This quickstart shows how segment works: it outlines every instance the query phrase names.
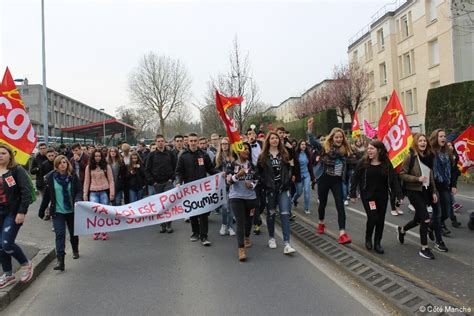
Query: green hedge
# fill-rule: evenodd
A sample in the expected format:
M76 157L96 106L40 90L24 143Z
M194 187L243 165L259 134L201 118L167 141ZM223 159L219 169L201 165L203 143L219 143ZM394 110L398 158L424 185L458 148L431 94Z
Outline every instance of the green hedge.
M474 81L468 81L457 83L429 90L427 98L425 123L426 121L426 130L428 134L436 128L442 128L446 129L447 133L456 132L458 133L464 131L470 124L474 124Z
M335 109L325 110L325 111L310 115L296 121L291 122L283 124L286 130L287 130L291 133L291 137L298 139L306 138L307 122L308 118L312 116L314 119L314 127L313 132L315 136L321 134L326 135L330 132L332 128L340 126L337 120L337 115ZM274 125L275 128L279 126Z

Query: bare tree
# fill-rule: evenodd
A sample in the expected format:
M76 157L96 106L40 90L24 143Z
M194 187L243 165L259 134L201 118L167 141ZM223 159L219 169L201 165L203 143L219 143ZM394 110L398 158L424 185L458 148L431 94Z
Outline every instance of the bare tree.
M192 120L192 115L188 105L184 104L181 104L176 110L174 114L172 114L170 123L169 125L174 134L182 134L186 133Z
M156 53L150 52L142 57L138 65L132 72L129 77L129 91L131 99L138 105L140 109L150 109L157 113L159 123L160 131L164 136L166 120L181 106L188 100L190 81L186 68L179 60L164 56L157 55Z
M215 97L216 86L211 79L208 83L207 93L204 96L204 101L202 105L195 105L195 107L199 109L201 118L201 126L202 132L206 131L210 133L216 132L224 136L225 132L224 127L218 112L217 113Z
M147 137L156 133L158 129L157 121L157 114L152 110L148 108L141 108L125 106L120 106L116 111L118 117L119 117L127 123L132 125L136 127L135 134L136 138Z
M455 28L466 35L470 34L474 32L474 0L451 0L451 9L453 24Z

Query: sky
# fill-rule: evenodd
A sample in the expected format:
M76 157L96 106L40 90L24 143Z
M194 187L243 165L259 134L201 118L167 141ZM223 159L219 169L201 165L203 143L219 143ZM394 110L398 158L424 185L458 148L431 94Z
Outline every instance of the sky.
M117 107L131 105L128 90L128 77L143 55L151 51L181 60L185 65L192 81L192 97L189 103L201 104L210 78L228 70L229 64L229 55L234 37L237 36L242 52L249 54L253 81L260 87L261 101L276 106L289 97L299 95L315 84L331 76L333 66L347 61L347 49L350 38L371 21L371 16L388 1L382 0L271 1L229 0L211 1L171 0L103 0L91 1L65 0L61 1L45 0L46 62L48 87L98 109L105 108L107 113L114 115ZM41 26L41 0L0 0L0 69L1 73L7 65L15 78L28 78L30 84L42 83Z

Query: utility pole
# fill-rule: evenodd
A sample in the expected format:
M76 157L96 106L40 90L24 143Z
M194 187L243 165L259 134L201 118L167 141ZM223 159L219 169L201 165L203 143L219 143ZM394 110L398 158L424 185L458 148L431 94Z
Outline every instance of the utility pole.
M46 70L45 47L45 33L44 4L44 0L41 0L41 6L42 28L42 68L43 82L42 105L42 117L44 130L43 135L44 133L44 141L48 147L49 140L48 129L48 109L47 98L46 75Z

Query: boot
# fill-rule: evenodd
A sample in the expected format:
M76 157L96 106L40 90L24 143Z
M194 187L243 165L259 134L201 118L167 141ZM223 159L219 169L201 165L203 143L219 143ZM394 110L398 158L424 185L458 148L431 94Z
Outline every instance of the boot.
M366 237L365 245L368 250L372 250L373 246L372 244L372 240L371 239L367 239Z
M452 225L453 227L458 228L462 225L461 224L458 220L457 222L457 218L454 216L452 220Z
M245 238L244 241L244 247L246 248L248 248L252 247L252 241L251 243L250 238Z
M238 252L239 254L239 261L245 261L247 257L246 258L245 248L239 248Z
M65 270L64 255L60 256L57 256L57 263L55 267L54 266L53 270L57 270L64 271Z
M379 254L384 254L384 250L381 245L380 242L381 241L375 241L374 246L374 251Z
M79 256L79 252L80 251L76 250L74 251L73 252L73 257L72 255L73 259L77 259L81 256Z

